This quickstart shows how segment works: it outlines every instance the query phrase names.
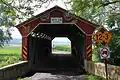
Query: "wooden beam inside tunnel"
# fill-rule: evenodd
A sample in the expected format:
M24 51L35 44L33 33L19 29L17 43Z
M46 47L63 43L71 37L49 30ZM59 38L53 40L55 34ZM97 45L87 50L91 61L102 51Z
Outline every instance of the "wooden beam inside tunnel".
M31 35L32 37L39 38L43 39L52 40L51 36L48 35L44 33L40 32L32 32Z

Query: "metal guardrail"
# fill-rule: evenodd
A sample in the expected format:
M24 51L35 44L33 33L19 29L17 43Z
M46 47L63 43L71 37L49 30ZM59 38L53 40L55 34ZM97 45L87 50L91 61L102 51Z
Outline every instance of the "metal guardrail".
M0 68L0 80L12 80L24 75L25 74L27 73L25 72L28 72L30 68L29 69L29 65L27 61L21 61L21 62L13 64Z

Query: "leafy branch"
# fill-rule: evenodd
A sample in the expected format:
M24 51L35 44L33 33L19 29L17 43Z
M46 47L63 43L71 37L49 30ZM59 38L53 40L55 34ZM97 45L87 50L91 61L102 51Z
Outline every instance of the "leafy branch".
M110 4L114 4L120 2L120 1L113 1L111 2L109 1L105 3L101 3L103 4L99 7L104 7L110 5Z

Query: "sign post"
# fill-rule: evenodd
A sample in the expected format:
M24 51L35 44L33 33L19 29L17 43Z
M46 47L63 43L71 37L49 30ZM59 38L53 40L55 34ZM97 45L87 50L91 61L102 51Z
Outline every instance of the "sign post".
M107 64L107 59L104 59L105 68L106 76L106 80L108 80L108 75Z
M110 51L108 47L105 47L106 46L108 45L112 37L112 35L108 30L103 27L101 27L93 37L93 39L104 46L104 49L103 47L100 51L100 58L104 60L105 68L106 76L106 80L108 80L108 75L107 71L108 73L107 68L107 61L109 57L110 59L110 53L109 55Z

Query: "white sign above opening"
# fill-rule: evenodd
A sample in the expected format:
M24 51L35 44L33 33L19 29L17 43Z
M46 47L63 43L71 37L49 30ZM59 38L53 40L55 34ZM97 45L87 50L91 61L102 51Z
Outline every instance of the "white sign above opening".
M63 18L61 17L51 17L51 23L63 23Z

